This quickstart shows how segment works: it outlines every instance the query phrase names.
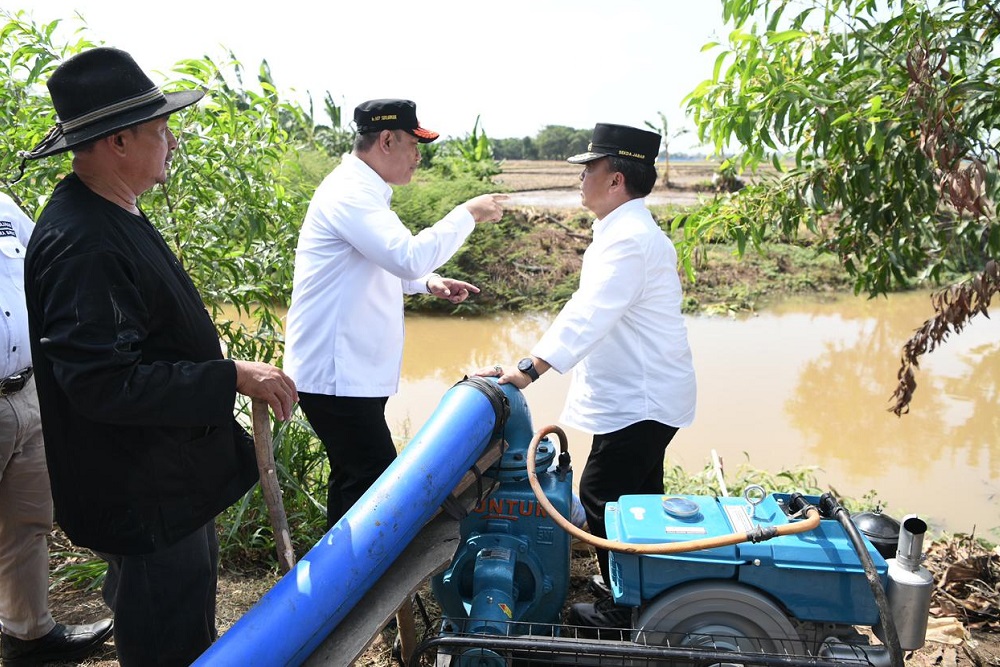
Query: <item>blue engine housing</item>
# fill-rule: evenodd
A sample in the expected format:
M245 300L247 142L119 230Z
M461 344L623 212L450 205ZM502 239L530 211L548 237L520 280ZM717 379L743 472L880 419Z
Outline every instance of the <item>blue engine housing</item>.
M735 581L767 594L798 620L856 625L875 625L880 616L861 563L843 527L836 520L824 519L816 530L773 538L756 544L748 542L692 552L664 555L643 555L614 552L610 554L612 592L618 605L640 606L672 588L687 582L714 579ZM673 496L698 505L690 516L675 516L666 511L664 502L669 497L650 495L623 496L618 503L607 504L606 522L609 539L635 544L687 541L750 530L753 525L778 526L792 522L785 512L787 494L769 494L755 505L740 497ZM887 583L888 564L866 538L866 545L884 588ZM820 499L806 497L816 505Z

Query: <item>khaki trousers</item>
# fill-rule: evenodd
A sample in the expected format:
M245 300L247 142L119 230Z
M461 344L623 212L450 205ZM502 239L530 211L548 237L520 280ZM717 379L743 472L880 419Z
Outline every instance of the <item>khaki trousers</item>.
M53 510L34 377L22 390L12 395L0 398L0 622L4 633L19 639L32 640L46 635L54 626L48 605L48 587L49 567L47 537L52 528Z

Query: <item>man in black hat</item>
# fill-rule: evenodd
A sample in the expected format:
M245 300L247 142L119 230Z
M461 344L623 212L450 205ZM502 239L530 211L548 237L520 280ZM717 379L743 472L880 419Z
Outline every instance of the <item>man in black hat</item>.
M336 523L392 462L397 454L384 414L385 403L398 389L404 337L403 294L429 293L457 304L478 290L474 285L434 274L460 247L477 223L500 220L502 195L481 195L458 206L442 219L414 236L390 208L392 185L408 184L421 161L419 144L433 142L439 135L420 126L412 100L378 99L360 103L353 114L358 133L353 149L319 186L309 206L297 246L292 297L286 328L285 368L300 389L301 406L328 453L331 466L327 507L328 525Z
M115 644L121 665L188 665L216 639L215 606L218 548L214 517L246 492L258 478L252 440L233 418L236 393L268 401L278 419L288 419L297 398L293 382L280 370L268 364L224 359L215 327L193 283L138 205L138 196L166 180L171 157L178 144L167 123L168 115L201 99L202 91L162 93L125 52L103 47L86 51L61 63L47 83L60 122L26 157L33 160L72 149L74 171L59 182L39 219L26 255L25 284L32 352L56 521L76 544L93 549L109 562L103 594L115 617Z
M569 162L585 165L581 177L582 202L597 218L593 226L593 239L584 256L579 287L528 356L503 371L480 371L523 389L551 368L561 373L574 370L561 422L594 434L592 448L580 480L580 495L591 533L606 539L604 508L624 494L663 494L664 452L678 429L693 422L696 394L695 375L681 308L682 295L675 250L668 236L659 227L643 202L656 182L655 162L661 137L655 133L622 125L596 124L588 152L567 158ZM593 587L604 595L595 603L577 603L571 607L570 623L599 627L629 627L632 611L615 606L606 589L610 580L608 551L596 549L602 577L595 579Z

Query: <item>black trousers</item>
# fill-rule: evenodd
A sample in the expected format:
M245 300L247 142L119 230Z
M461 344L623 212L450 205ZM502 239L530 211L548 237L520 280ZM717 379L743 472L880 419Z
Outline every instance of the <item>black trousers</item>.
M395 459L397 454L384 414L388 397L343 397L299 392L299 404L313 429L324 444L331 468L328 484L327 510L328 528L333 526L355 503Z
M109 565L102 591L104 600L114 615L114 636L119 664L123 667L187 667L217 639L216 612L218 545L214 520L179 542L152 554L130 555L99 554Z
M679 429L651 420L645 420L611 433L594 435L592 447L580 479L580 499L585 511L590 533L603 538L607 537L604 515L607 502L616 502L622 495L637 494L661 494L665 491L663 485L665 449ZM600 570L606 583L610 583L608 550L596 549Z

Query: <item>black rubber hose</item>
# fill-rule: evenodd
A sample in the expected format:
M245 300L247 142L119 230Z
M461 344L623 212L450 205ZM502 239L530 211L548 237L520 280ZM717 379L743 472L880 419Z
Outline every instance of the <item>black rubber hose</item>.
M840 522L847 534L860 560L869 584L872 590L884 632L884 643L888 649L892 667L904 667L904 659L895 624L886 594L867 548L856 526L853 522L848 511L831 494L827 493L821 497L820 510Z

